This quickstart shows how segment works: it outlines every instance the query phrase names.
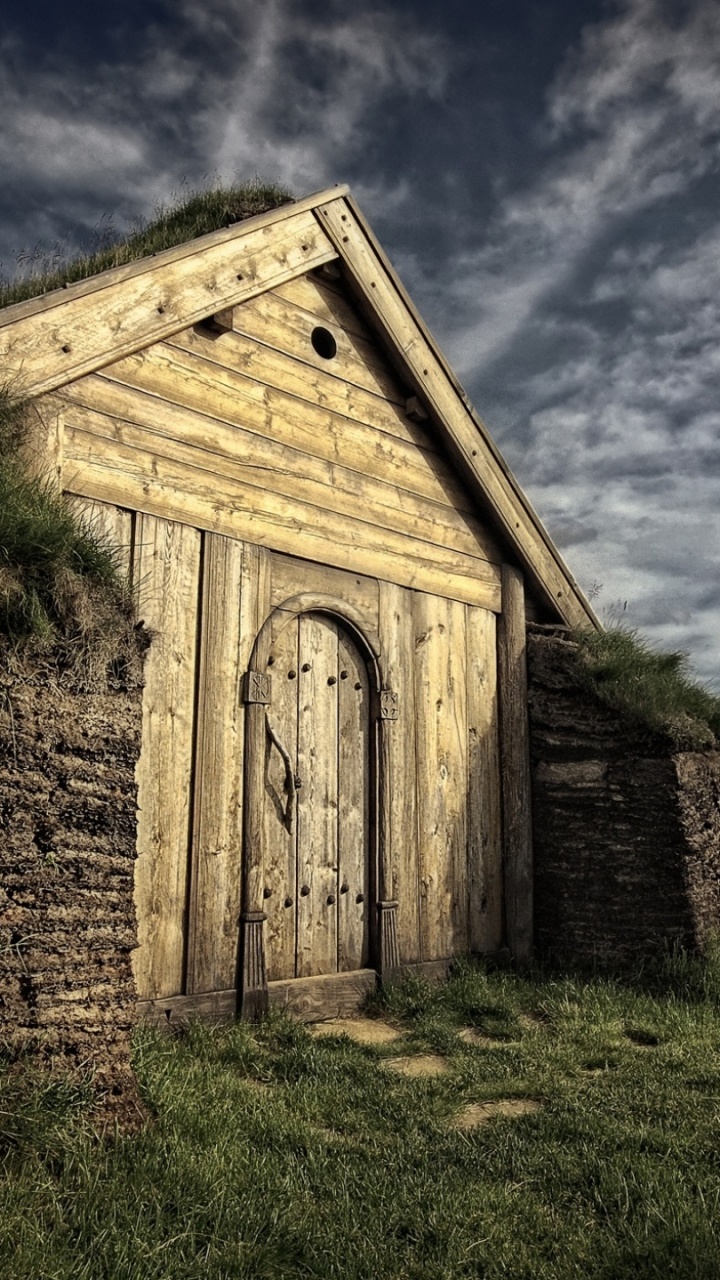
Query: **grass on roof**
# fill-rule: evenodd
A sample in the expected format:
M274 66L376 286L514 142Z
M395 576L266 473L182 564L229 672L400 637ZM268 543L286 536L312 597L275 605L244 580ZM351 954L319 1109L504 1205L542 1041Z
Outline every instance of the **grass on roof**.
M250 183L216 187L189 193L166 206L159 206L151 220L144 221L132 232L102 244L92 251L66 257L60 249L49 255L36 254L27 259L28 268L24 275L13 281L0 277L0 309L93 276L105 270L132 262L293 201L292 194L280 186L254 181Z
M582 671L589 686L609 706L629 714L636 723L668 735L678 749L692 750L718 746L720 735L720 696L705 688L692 677L687 654L681 651L659 652L634 630L614 628L604 632L588 632L577 635Z
M28 406L0 388L0 639L17 653L19 647L39 657L52 657L64 666L91 672L127 648L133 634L133 608L129 590L119 567L118 551L103 534L69 506L50 480L36 476L27 465ZM88 664L91 649L97 658Z

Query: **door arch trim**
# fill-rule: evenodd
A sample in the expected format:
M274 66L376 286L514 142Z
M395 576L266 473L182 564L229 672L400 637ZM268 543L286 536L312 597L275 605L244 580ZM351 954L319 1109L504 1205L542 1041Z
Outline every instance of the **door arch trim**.
M252 652L249 666L250 670L263 671L273 642L280 633L293 619L301 614L313 612L326 614L334 618L352 634L368 659L373 674L374 692L379 693L383 686L382 679L381 647L379 636L367 628L366 622L360 611L340 598L329 594L306 592L290 597L274 608L259 630Z

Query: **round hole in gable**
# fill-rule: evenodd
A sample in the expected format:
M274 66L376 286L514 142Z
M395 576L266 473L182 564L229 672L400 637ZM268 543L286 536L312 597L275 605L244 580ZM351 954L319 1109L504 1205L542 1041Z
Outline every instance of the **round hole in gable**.
M311 336L311 340L313 348L318 355L325 359L330 359L334 358L337 352L337 344L335 338L329 330L321 326L316 326L313 330Z

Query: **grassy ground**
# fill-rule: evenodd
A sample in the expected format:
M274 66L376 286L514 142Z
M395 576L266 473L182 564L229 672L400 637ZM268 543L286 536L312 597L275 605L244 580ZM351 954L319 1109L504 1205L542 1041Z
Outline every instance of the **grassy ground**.
M720 1273L720 984L715 973L678 961L668 981L632 987L607 980L487 975L466 969L440 991L412 982L371 1011L399 1027L403 1037L385 1046L360 1046L341 1036L314 1038L300 1025L275 1017L259 1028L192 1029L179 1041L144 1032L136 1040L136 1068L155 1121L138 1134L99 1140L88 1119L86 1094L69 1084L41 1084L6 1070L1 1077L0 1275L19 1280L223 1280L238 1277L446 1280L462 1277L619 1280L624 1276L716 1280ZM535 1114L495 1118L470 1130L453 1125L468 1104L515 1097L539 1101ZM387 1069L387 1057L440 1054L449 1069L437 1077L407 1078ZM480 1037L470 1043L457 1033L469 1027Z

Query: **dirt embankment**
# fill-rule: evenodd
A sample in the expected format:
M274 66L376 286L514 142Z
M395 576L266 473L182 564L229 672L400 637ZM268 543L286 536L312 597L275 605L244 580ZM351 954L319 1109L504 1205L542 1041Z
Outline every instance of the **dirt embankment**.
M535 875L535 931L538 950L565 961L632 963L673 943L701 951L710 935L720 931L720 751L677 752L668 736L648 730L594 696L579 676L576 647L564 637L529 634L529 676Z
M135 1106L135 1091L129 1064L129 1039L136 1002L129 955L136 942L133 882L136 836L135 767L141 744L140 659L135 672L111 673L105 687L95 692L76 692L62 676L47 670L0 663L0 1042L6 1052L32 1055L93 1073L106 1110L118 1112Z

